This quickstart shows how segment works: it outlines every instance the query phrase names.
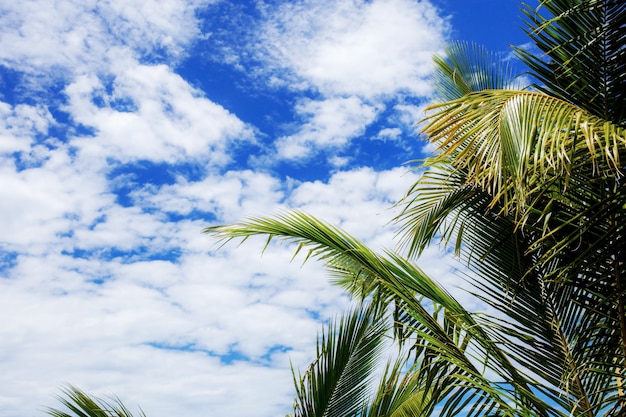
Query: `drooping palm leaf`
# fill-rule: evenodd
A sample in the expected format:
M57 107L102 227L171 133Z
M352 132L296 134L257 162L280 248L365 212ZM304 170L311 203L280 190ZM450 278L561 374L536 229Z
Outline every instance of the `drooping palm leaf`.
M297 252L308 246L307 260L312 257L324 261L334 274L343 275L345 282L358 282L363 276L368 280L367 287L376 289L379 294L385 294L396 303L403 316L402 322L423 340L442 362L455 368L457 372L450 386L455 388L445 412L451 415L459 411L456 407L464 404L461 399L474 395L478 400L470 405L473 414L478 415L498 409L505 415L517 415L520 409L532 410L539 415L558 414L559 410L553 410L534 393L527 378L509 362L506 356L475 320L457 301L412 263L390 252L383 255L376 254L347 234L308 215L296 211L279 215L274 218L252 219L231 225L210 227L204 230L222 239L245 238L254 235L266 235L270 238L286 239L298 244ZM510 386L508 390L486 378L477 363L495 373ZM433 305L439 306L444 312L448 323L447 327L432 314ZM458 336L461 332L472 340L469 350L461 349L458 344ZM454 323L459 329L451 334L449 323Z
M500 203L505 213L514 213L522 221L526 220L527 213L537 210L541 213L542 207L532 206L538 197L553 192L552 198L557 200L559 191L549 186L556 177L563 179L562 188L568 187L568 180L575 170L590 166L595 175L619 178L623 175L622 166L626 157L626 130L566 102L541 93L512 90L487 90L468 94L457 100L431 106L435 113L427 117L428 125L422 130L430 141L438 145L440 153L435 157L466 172L466 182L484 190L492 196L493 204Z
M606 373L607 363L613 360L617 365L613 370L621 368L621 376L618 380L622 381L626 364L626 265L623 261L626 257L626 215L625 210L626 192L623 178L598 177L596 172L578 173L579 179L567 192L572 204L555 210L553 223L560 223L561 231L557 227L552 234L536 243L545 252L543 259L561 264L560 275L575 283L572 291L579 293L579 304L589 307L584 322L595 323L593 334L598 336L595 344L586 336L577 351L603 364L602 369ZM620 0L544 0L536 9L524 6L528 34L541 52L537 54L518 49L518 56L528 65L531 74L540 81L537 88L586 110L595 115L623 127L626 123L626 3ZM621 392L621 406L626 408L626 394L622 387ZM601 361L602 351L611 352L608 357ZM567 232L581 228L578 234ZM623 156L623 146L617 153Z
M433 409L431 391L434 390L435 384L428 384L426 380L417 378L418 373L411 371L407 361L409 357L403 356L394 361L387 364L383 374L377 391L374 397L363 413L363 417L396 416L394 417L421 415L426 416L431 415Z
M381 357L381 338L388 335L387 320L382 314L381 305L376 303L360 303L356 309L344 314L339 322L330 322L327 330L318 339L317 356L304 375L294 375L297 396L293 416L322 416L399 417L428 416L434 413L438 404L451 393L454 393L458 370L446 361L440 360L436 351L432 350L427 342L414 335L409 343L406 339L402 346L387 363L376 391L372 391L376 360ZM444 319L449 334L454 335L460 349L467 348L469 339L456 332L458 328ZM455 413L463 409L467 403L478 396L474 393L466 397L456 408L450 407Z
M92 396L73 386L69 386L63 390L63 395L58 397L63 406L67 409L66 411L53 408L48 408L47 413L54 417L133 417L132 413L122 402L119 398L113 397L109 400L102 399ZM143 411L139 410L138 417L146 417Z

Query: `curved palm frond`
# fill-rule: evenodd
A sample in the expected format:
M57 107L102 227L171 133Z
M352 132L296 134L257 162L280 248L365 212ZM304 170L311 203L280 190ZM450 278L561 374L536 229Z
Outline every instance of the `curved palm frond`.
M344 232L303 213L295 211L271 218L253 219L231 225L208 227L205 231L223 239L247 238L253 235L267 235L270 239L279 238L298 243L296 254L305 247L310 247L306 259L313 257L323 261L334 274L342 274L346 282L358 282L362 276L367 278L369 288L376 288L377 294L385 294L387 302L393 301L401 314L399 320L405 327L425 341L441 362L455 367L456 374L450 384L455 389L448 398L446 412L453 416L463 399L472 398L478 399L470 406L473 414L487 413L497 409L505 415L518 415L521 409L532 410L539 415L558 415L559 411L549 406L534 393L531 381L509 362L506 355L490 337L472 315L468 312L449 294L413 264L391 252L386 252L384 256L375 253ZM483 367L500 376L500 381L506 381L507 389L484 376ZM458 342L462 337L471 340L470 347L460 348ZM433 314L433 307L444 312L441 317L446 317L444 323Z
M318 339L316 358L304 375L294 376L297 397L293 416L298 417L340 417L355 416L369 399L371 383L376 365L384 347L383 341L387 332L386 321L382 319L383 311L375 303L370 305L352 310L341 317L338 323L334 322L329 323L328 328Z
M626 119L626 51L625 46L626 4L621 0L587 0L583 1L561 0L543 0L537 8L523 4L522 11L525 16L526 32L541 52L540 56L519 48L515 48L517 54L540 82L536 88L581 107L595 115L618 124L623 124Z
M318 339L317 356L304 375L293 375L297 393L292 417L309 416L411 417L417 415L426 417L434 413L437 405L450 395L460 397L457 380L460 372L455 366L440 358L436 351L431 349L426 341L414 336L410 344L405 340L404 347L399 349L395 358L388 360L377 390L371 392L373 377L378 375L374 366L381 355L381 340L388 335L387 319L381 315L383 311L377 303L361 303L357 308L342 315L339 324L331 321L326 331ZM464 389L465 397L454 406L450 406L450 416L467 409L467 404L480 395L475 391ZM460 349L467 348L470 339L460 332L454 337ZM444 325L452 336L459 329L445 318ZM475 403L473 409L480 411ZM491 408L496 408L492 402Z
M94 397L73 386L69 386L63 389L63 396L59 396L58 399L67 410L65 411L53 408L48 408L47 413L54 417L133 417L132 413L122 402L119 398L113 397L109 400ZM146 417L143 411L139 410L138 417Z
M469 93L483 90L521 88L516 80L517 78L508 62L504 60L498 55L477 44L459 41L450 43L442 56L436 55L434 59L435 67L434 83L436 99L442 102L446 102L461 98Z
M371 403L367 405L366 409L363 413L363 417L393 416L397 417L418 415L423 416L428 416L432 414L433 406L433 400L431 392L435 389L435 384L428 384L426 379L417 379L417 373L409 371L410 365L406 362L411 358L403 355L393 362L389 361L385 368L377 391Z
M206 227L203 232L211 234L223 241L229 241L238 237L244 241L250 237L262 235L268 237L265 250L272 239L279 239L298 244L293 258L297 257L300 252L306 248L305 262L310 258L318 259L326 263L335 283L357 298L363 299L371 295L377 288L375 269L367 266L379 262L378 258L372 254L366 246L340 229L298 211L287 213L281 213L272 218L251 218L247 221L229 225Z

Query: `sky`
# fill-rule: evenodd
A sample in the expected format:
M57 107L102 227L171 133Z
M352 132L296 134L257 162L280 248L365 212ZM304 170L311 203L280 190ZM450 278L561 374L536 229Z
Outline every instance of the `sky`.
M290 261L295 248L276 244L264 252L261 239L223 246L201 232L204 227L297 208L339 226L376 249L394 248L393 206L420 174L404 163L425 156L428 151L416 125L431 97L432 56L453 40L476 41L507 58L510 45L525 44L516 0L258 0L254 1L200 0L0 0L0 370L0 414L6 417L42 416L65 384L72 384L98 396L116 395L135 411L139 405L148 416L283 416L291 410L294 394L290 365L303 370L314 356L316 335L328 318L338 315L350 301L332 284L319 264ZM417 263L467 304L473 302L462 290L450 257L433 246Z

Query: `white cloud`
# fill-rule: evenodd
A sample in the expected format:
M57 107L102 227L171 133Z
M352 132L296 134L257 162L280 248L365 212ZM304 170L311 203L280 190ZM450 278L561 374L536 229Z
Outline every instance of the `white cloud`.
M3 28L0 61L8 63L11 67L30 73L43 74L53 69L57 76L69 70L73 73L97 72L107 67L117 57L108 54L120 47L138 56L158 50L174 59L183 52L183 46L199 35L198 21L194 15L196 9L212 2L205 0L191 1L175 0L166 2L134 0L83 1L69 0L51 2L43 0L25 0L18 2L10 2L3 5L3 12L0 16L0 24Z
M310 1L283 4L270 15L265 26L261 29L264 48L261 50L266 60L276 62L280 67L273 66L278 74L285 68L297 79L305 81L309 87L317 89L325 96L342 95L355 95L367 98L404 91L419 96L428 95L431 89L428 79L432 70L431 55L442 47L447 29L446 25L433 6L427 1L402 0L354 1Z
M183 159L199 159L206 160L213 164L222 165L230 159L226 152L231 142L239 140L252 140L252 132L239 119L220 106L203 97L200 92L194 89L184 80L164 65L142 65L130 59L126 66L118 65L122 67L114 80L111 93L107 93L99 78L92 76L79 77L65 89L69 102L66 108L77 122L96 130L97 140L91 137L74 138L72 144L87 152L117 159L124 162L138 159L173 162ZM124 103L120 110L115 106L118 102ZM96 99L104 104L96 106Z
M178 184L162 186L158 189L150 188L133 192L136 204L166 212L187 216L194 210L203 213L209 218L213 217L225 222L233 222L248 216L256 215L265 210L271 210L284 199L284 193L279 180L269 175L248 170L242 171L230 171L220 175L210 175L199 181L190 182L183 178L179 178Z
M390 139L393 140L397 138L402 134L402 130L399 128L385 128L381 130L380 130L377 136L377 138L384 140Z
M16 415L31 412L34 399L45 406L53 403L54 388L67 381L102 395L116 393L129 405L140 404L151 417L174 414L203 415L207 409L234 416L249 415L251 398L260 402L254 405L256 415L274 415L287 411L293 394L288 359L302 369L312 357L319 320L309 313L317 312L322 319L337 313L347 303L340 290L328 285L326 274L313 262L302 268L299 261L289 262L294 248L274 244L261 256L264 239L254 239L240 247L232 243L215 252L218 244L199 232L208 222L190 220L171 222L159 213L141 208L160 207L183 215L193 210L216 212L219 222L268 213L281 206L300 208L340 226L377 248L390 246L394 231L384 227L393 214L387 207L399 198L415 177L401 168L383 172L362 169L337 173L326 183L317 181L293 184L288 195L277 179L249 171L229 172L223 179L211 176L193 183L181 178L177 184L145 189L135 194L136 207L126 208L113 204L106 195L81 217L60 224L53 232L74 231L71 237L56 239L52 232L42 237L34 230L22 236L20 254L6 277L0 280L0 316L14 318L0 327L3 342L0 357L9 385L0 383L0 403ZM180 255L175 262L137 257L110 258L102 254L111 248L130 250L146 246L149 254L171 249ZM34 211L35 215L52 220L67 209L61 204L57 209ZM225 363L218 356L234 352L249 359ZM89 249L82 258L76 258L62 251L74 248ZM29 186L50 184L49 180L30 178ZM87 212L96 212L103 217L89 224ZM70 195L65 189L51 188L50 194ZM277 346L289 347L288 352L269 353ZM86 204L70 199L69 208ZM16 224L18 228L32 221L27 218ZM41 249L28 252L32 241Z
M281 85L294 91L313 92L315 99L301 99L295 107L296 117L304 122L297 131L280 138L276 145L278 158L291 159L308 157L324 149L340 149L365 130L387 106L390 99L407 96L424 99L432 93L432 55L442 49L448 31L447 22L437 14L437 9L428 1L401 0L353 1L304 1L286 2L275 8L266 8L266 22L258 30L259 41L252 43L253 53L265 66L261 73L266 75L274 86Z
M314 215L319 218L342 228L357 238L369 244L375 251L383 248L392 249L395 230L390 226L390 222L397 212L392 209L393 204L399 200L411 184L416 180L416 176L403 168L398 168L386 171L377 172L369 168L362 168L349 171L338 172L326 183L318 181L303 183L296 187L290 195L288 201L289 206L303 210Z
M365 127L375 120L378 111L376 107L363 102L355 96L346 98L334 98L320 101L304 100L294 109L306 120L295 134L279 138L276 142L278 156L285 159L299 159L308 156L318 148L339 148L346 144L351 139L364 133Z
M98 210L113 203L113 196L106 192L106 182L99 171L97 161L90 161L91 167L87 168L79 163L73 164L67 153L67 148L63 147L48 152L46 160L40 166L18 171L10 164L5 165L0 170L4 185L0 190L0 212L5 220L0 223L0 243L34 252L45 249L39 246L57 241L59 235L81 225L87 227L98 214Z
M7 103L0 102L0 152L9 154L13 152L28 151L33 142L33 137L42 134L46 134L50 126L53 122L53 118L49 111L42 105L37 105L33 106L24 104L13 106Z
M110 157L123 162L138 159L173 162L182 159L202 159L220 165L230 161L225 149L233 141L253 139L251 130L221 106L207 99L166 65L176 63L200 34L200 22L195 13L200 7L209 7L213 0L171 1L76 1L68 0L55 2L27 0L4 5L0 20L3 30L1 35L0 64L20 73L17 85L12 86L18 95L33 95L43 103L36 106L19 105L12 109L4 103L0 109L0 115L10 130L0 146L3 151L27 151L23 156L37 157L36 149L28 149L30 142L27 131L46 133L48 125L56 123L47 105L67 112L73 121L96 131L98 138L73 138L71 145L104 159ZM61 97L49 97L61 85L65 85L66 105ZM150 64L156 60L160 65Z

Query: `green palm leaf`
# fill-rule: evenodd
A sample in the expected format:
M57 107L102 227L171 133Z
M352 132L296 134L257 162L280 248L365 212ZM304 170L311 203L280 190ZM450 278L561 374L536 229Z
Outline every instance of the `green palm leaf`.
M47 413L54 417L134 417L131 412L122 402L119 398L114 397L110 400L106 400L92 396L73 386L69 386L63 390L63 396L58 397L63 406L68 410L65 411L52 408L47 409ZM138 416L145 417L145 414L140 410Z
M373 372L384 347L383 341L387 331L386 321L381 319L381 310L375 304L368 307L359 308L345 314L338 323L332 322L328 325L328 330L322 334L318 340L316 359L303 376L293 377L296 384L297 401L294 410L294 417L345 417L357 415L369 398L371 381L374 376Z
M210 227L204 230L222 239L245 238L254 235L266 235L270 238L286 239L298 243L296 253L308 246L307 260L311 257L323 260L333 273L344 275L344 282L350 282L351 287L372 288L388 302L394 301L401 314L400 321L404 327L424 341L441 362L454 367L456 373L450 386L454 388L447 412L450 416L459 411L458 407L464 406L463 399L473 396L478 399L471 406L472 412L478 415L498 409L506 415L518 415L521 409L534 410L540 415L559 412L553 410L533 393L528 379L510 363L505 355L474 318L457 301L412 263L390 252L383 256L375 253L349 235L310 216L297 211L279 215L274 218L253 219L231 225ZM479 367L485 367L500 376L513 390L508 390L486 378ZM443 322L433 314L433 306L445 312L440 317L446 318ZM459 340L467 338L471 341L471 346L460 348ZM362 276L368 282L364 285L358 283Z
M585 109L595 115L618 124L623 124L626 117L626 49L624 49L624 25L626 21L626 3L620 0L543 0L536 9L526 4L522 9L525 16L526 32L542 54L535 54L516 47L517 54L540 82L536 87L547 93Z

